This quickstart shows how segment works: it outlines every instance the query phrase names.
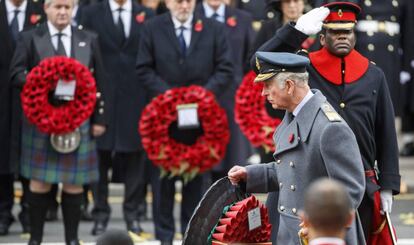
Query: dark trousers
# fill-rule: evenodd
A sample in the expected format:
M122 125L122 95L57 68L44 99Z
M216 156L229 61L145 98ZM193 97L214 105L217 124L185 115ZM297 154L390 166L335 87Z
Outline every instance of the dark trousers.
M0 222L8 222L13 219L12 213L12 209L14 202L14 186L13 188L14 180L14 175L12 174L1 174L0 177Z
M142 194L144 191L145 186L144 167L144 160L142 151L130 153L124 153L98 150L99 162L99 172L100 176L98 182L91 185L94 198L94 207L92 211L92 215L95 220L99 220L108 221L111 211L108 201L108 186L109 182L108 175L108 171L114 163L120 164L121 168L125 187L123 207L124 221L133 221L138 219L138 206L142 198Z
M152 167L152 176L153 206L153 214L155 227L156 239L163 241L172 241L175 233L175 224L173 215L175 196L175 182L180 179L178 177L170 179L166 177L159 179L159 169L156 167ZM199 175L185 185L183 185L182 194L181 210L180 211L181 233L184 234L188 223L195 208L201 199L205 191L204 180L205 176Z

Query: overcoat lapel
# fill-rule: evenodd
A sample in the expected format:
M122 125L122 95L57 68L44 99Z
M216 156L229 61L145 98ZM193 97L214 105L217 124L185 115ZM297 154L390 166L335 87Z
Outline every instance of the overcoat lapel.
M173 24L171 14L166 14L165 16L164 14L164 18L165 26L164 24L161 28L165 29L164 30L164 31L170 40L176 50L180 55L181 53L180 44L178 43L178 39L174 29L174 22Z
M89 66L91 54L91 50L90 46L91 44L82 39L80 35L83 35L74 28L72 28L72 51L73 57L81 63L86 66Z
M35 47L39 56L40 60L44 60L43 59L48 57L55 56L55 51L53 45L51 41L51 37L47 27L46 23L45 23L40 26L38 31L35 34L33 39Z

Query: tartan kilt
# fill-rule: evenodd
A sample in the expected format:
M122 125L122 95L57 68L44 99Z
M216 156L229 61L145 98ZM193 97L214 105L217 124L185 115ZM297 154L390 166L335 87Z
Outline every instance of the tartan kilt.
M48 183L64 183L68 184L81 185L89 183L96 182L99 174L96 147L96 143L90 133L90 124L89 120L83 123L79 128L81 136L80 144L77 150L73 152L64 154L54 150L50 142L50 135L41 132L23 116L22 125L21 162L20 174L29 179L33 179Z

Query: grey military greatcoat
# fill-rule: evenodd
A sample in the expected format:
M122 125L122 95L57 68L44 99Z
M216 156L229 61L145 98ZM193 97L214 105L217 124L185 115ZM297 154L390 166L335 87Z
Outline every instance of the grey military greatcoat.
M279 209L280 219L277 241L271 241L275 244L287 245L300 244L298 235L300 220L298 216L298 211L303 208L304 194L306 188L313 181L321 177L328 177L338 180L344 184L350 195L353 207L357 209L362 199L365 188L365 177L361 157L355 137L352 131L342 118L337 114L319 90L311 90L315 94L302 108L294 119L290 119L287 113L275 133L273 138L277 149L274 154L275 162L257 165L247 166L247 191L253 193L279 191L279 202L277 207L267 207L271 209ZM348 231L346 239L347 244L365 244L362 229L359 223L359 219L356 220ZM277 195L277 192L268 195Z

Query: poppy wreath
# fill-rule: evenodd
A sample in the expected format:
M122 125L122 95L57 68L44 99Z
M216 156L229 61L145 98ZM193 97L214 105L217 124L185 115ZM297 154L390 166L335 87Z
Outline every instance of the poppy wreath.
M267 153L275 150L275 148L272 136L275 129L280 123L282 119L271 117L268 113L265 106L266 98L261 95L263 85L262 83L256 84L254 82L256 75L252 70L246 74L236 93L235 106L235 120L239 125L241 130L249 140L253 146L259 147L262 146Z
M216 241L228 243L242 242L245 243L255 243L266 242L270 240L271 230L271 225L269 221L267 208L252 195L252 196L228 206L223 209L223 214L215 228L213 229L211 237L213 245L218 244ZM248 212L259 207L260 217L260 226L256 227L255 229L249 230Z
M39 65L33 68L27 76L25 84L21 93L21 100L24 113L30 122L37 126L41 132L49 134L62 134L72 132L91 116L94 110L96 99L96 85L95 80L88 68L74 59L60 56L56 56L42 60ZM55 89L60 78L63 82L76 81L76 87L74 100L66 102L65 104L58 106L52 105L49 101L49 96Z
M225 112L216 101L213 94L202 87L193 85L194 86L174 88L154 98L144 109L139 124L139 130L142 140L142 144L149 158L154 164L160 168L162 177L169 175L169 177L182 176L185 184L199 173L205 172L217 164L223 159L230 136L227 118ZM199 104L197 110L200 123L203 130L203 134L197 138L195 143L191 145L182 144L169 136L169 127L173 122L177 121L177 105L185 104L195 103Z

